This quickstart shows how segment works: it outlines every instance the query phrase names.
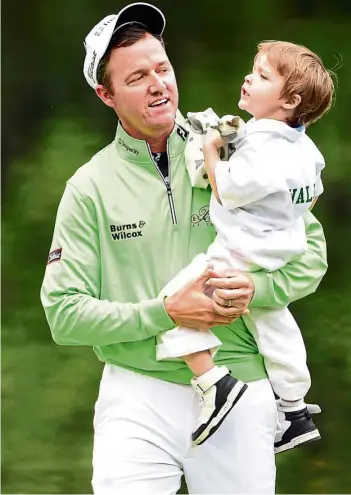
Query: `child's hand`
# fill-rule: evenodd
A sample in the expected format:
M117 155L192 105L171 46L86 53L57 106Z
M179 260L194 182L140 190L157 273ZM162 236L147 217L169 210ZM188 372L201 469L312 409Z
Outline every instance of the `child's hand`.
M225 143L225 141L221 138L220 134L217 130L211 129L202 137L203 141L203 145L207 147L213 147L216 149L222 148Z

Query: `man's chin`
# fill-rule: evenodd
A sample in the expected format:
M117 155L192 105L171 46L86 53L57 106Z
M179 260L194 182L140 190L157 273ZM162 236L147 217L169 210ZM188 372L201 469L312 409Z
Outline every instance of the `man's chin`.
M149 119L148 120L147 124L156 129L165 129L165 130L174 128L173 127L175 122L175 112L168 112L167 114L161 115L156 116Z

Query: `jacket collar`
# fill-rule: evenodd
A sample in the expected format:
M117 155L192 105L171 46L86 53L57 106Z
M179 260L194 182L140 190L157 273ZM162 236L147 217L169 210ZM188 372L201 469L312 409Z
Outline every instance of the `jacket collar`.
M288 140L294 142L301 138L305 133L305 127L301 126L297 128L294 128L285 123L284 122L272 119L262 119L256 120L253 118L247 122L246 135L252 134L258 132L269 132L274 133L286 138Z
M124 129L119 121L114 142L116 147L117 152L120 156L129 161L139 163L149 163L152 159L151 151L147 142L143 140L139 140L131 137ZM168 156L171 158L183 152L185 147L189 131L189 127L184 118L179 111L177 111L174 128L168 138L167 143L167 148Z

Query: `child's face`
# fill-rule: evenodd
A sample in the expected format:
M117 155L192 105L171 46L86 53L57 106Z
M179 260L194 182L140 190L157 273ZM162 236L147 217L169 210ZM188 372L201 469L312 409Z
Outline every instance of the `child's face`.
M286 101L280 97L284 86L285 80L268 61L266 55L262 54L257 57L253 69L252 74L246 76L241 91L241 97L238 104L239 108L246 111L257 119L264 118L272 118L280 120L285 120L286 112L282 106Z

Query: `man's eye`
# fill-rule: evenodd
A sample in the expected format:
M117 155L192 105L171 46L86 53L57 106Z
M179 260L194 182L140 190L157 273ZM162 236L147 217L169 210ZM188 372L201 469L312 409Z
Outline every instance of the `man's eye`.
M162 68L161 68L157 71L160 72L164 73L168 72L168 67L164 67Z
M130 81L129 82L128 84L130 84L138 81L142 79L143 77L143 75L141 74L135 77Z

